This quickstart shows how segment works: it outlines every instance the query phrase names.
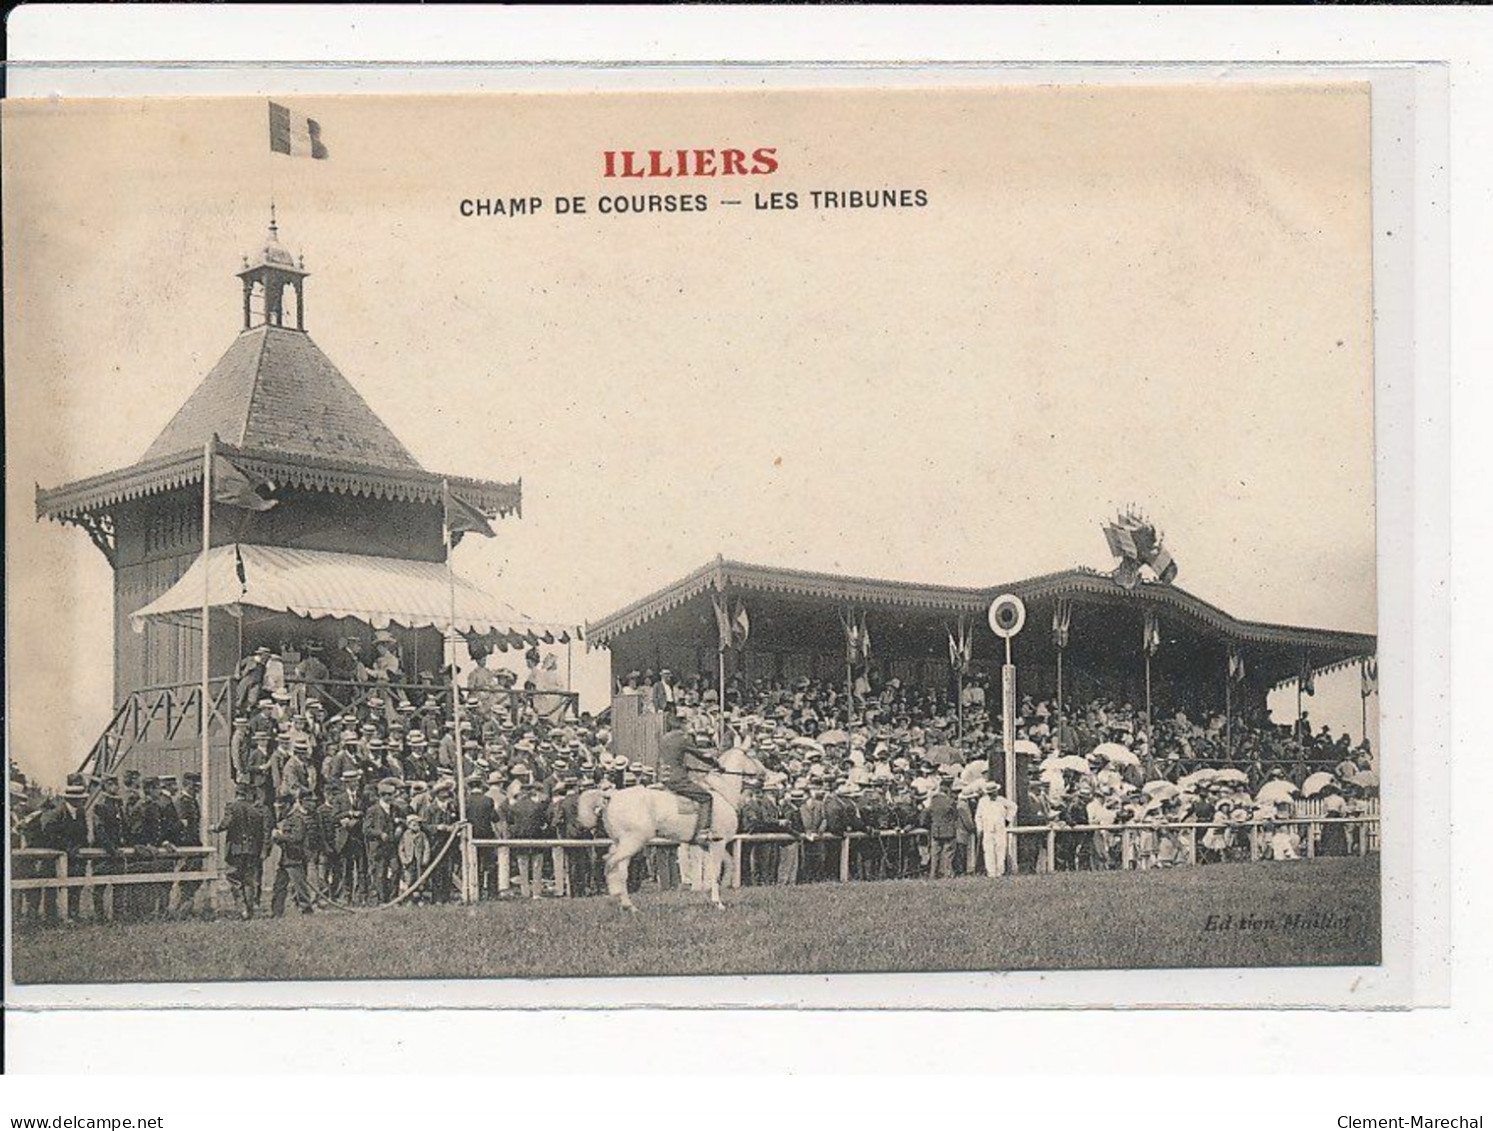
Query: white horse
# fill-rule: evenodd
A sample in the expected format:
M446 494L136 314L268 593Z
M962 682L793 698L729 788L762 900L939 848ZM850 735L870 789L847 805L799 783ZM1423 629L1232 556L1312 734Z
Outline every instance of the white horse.
M721 910L720 880L727 853L727 843L738 831L738 808L745 779L764 776L766 768L742 746L734 746L719 756L722 769L695 777L713 794L709 847L692 844L698 813L698 804L664 787L633 786L615 792L604 802L601 791L588 791L582 796L579 817L583 826L594 827L600 813L605 829L614 842L605 860L608 894L617 897L620 906L629 911L637 911L627 892L628 862L655 837L679 842L681 876L689 886L708 889L711 903Z

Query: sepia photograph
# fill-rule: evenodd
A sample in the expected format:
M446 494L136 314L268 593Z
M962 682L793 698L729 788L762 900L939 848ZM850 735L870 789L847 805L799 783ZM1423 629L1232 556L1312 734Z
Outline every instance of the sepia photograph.
M1248 979L1270 969L1376 967L1383 961L1381 862L1381 779L1411 756L1379 744L1371 101L1367 82L1255 81L456 95L4 100L3 117L9 731L9 979L19 986L1231 969Z

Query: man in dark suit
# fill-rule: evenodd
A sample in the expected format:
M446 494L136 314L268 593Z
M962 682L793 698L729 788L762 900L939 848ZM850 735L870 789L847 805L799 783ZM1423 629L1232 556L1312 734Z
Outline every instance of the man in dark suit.
M313 910L313 898L309 887L306 870L310 851L308 814L305 808L306 791L297 791L291 798L288 808L272 834L274 842L280 847L280 853L271 902L271 918L278 918L284 915L287 893L291 891L302 914L310 914Z
M331 799L331 815L333 826L327 839L330 876L329 884L333 898L353 901L366 889L366 859L362 828L365 806L362 795L361 772L354 766L349 766L339 774L338 790Z
M124 844L124 810L118 775L111 775L98 780L99 793L92 809L92 846L109 855L94 864L94 874L98 876L120 875L124 869L120 851ZM105 889L97 886L93 891L94 918L102 920L106 915Z
M396 788L391 780L386 780L379 783L377 800L364 811L361 828L367 868L367 883L371 900L376 903L388 902L393 897L397 883L397 847L400 830L400 822L393 805Z
M183 784L170 799L176 818L176 831L178 838L173 843L179 847L201 847L201 812L198 797L201 775L197 772L188 772L183 777ZM201 886L201 881L187 881L180 885L176 911L190 913L194 909L196 896ZM189 854L182 861L182 870L200 871L205 864L205 857Z
M222 820L212 831L225 834L225 852L228 864L227 879L243 918L251 919L257 907L262 880L263 861L266 854L266 814L256 799L256 789L250 780L241 778L236 788L237 797L226 806Z
M484 780L479 776L474 776L468 783L468 792L466 804L467 819L471 827L471 835L474 840L488 840L497 838L497 805L487 792ZM496 853L490 849L484 853L481 849L476 852L479 898L495 897L497 889ZM488 867L483 867L484 861L488 863Z
M70 775L60 803L42 817L34 846L68 854L71 873L80 872L75 861L76 854L89 845L88 819L85 810L88 794L87 785L81 775ZM63 888L65 912L68 919L77 918L80 888ZM55 890L47 890L44 899L45 913L48 918L55 917L57 902Z
M680 795L695 801L699 807L694 839L706 837L710 829L712 796L709 790L693 779L692 774L711 768L720 769L720 765L714 754L697 746L689 731L677 727L666 732L659 741L658 768L658 783Z
M547 806L542 785L537 783L524 790L509 806L510 838L522 840L539 839L546 835ZM542 894L543 849L520 848L513 850L521 895L526 898L538 899Z
M929 831L930 841L930 879L952 877L955 845L959 829L959 823L954 800L935 779L923 819Z

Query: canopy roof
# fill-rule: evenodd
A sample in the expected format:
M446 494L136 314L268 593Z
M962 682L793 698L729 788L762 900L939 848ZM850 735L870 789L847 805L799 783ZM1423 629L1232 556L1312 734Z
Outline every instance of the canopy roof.
M271 482L304 489L436 505L441 503L443 478L453 493L488 515L521 514L522 481L510 484L459 477L446 477L417 468L404 470L374 467L330 458L260 450L219 443L216 450L245 470ZM37 517L70 522L90 513L105 512L121 503L202 482L203 456L201 447L193 451L147 461L52 489L36 488Z
M201 482L202 452L207 441L216 434L219 451L267 480L304 489L440 505L442 476L422 467L314 341L304 332L276 326L260 326L241 332L135 465L36 493L37 515L69 523L109 510L120 503ZM489 516L521 512L521 485L445 476L461 498Z
M378 629L390 627L448 629L452 622L451 582L445 564L321 551L244 544L214 547L207 561L209 605L239 613L245 606L314 619L354 619ZM508 637L511 642L564 642L581 636L577 627L535 621L457 574L455 581L455 629L465 634ZM131 616L132 626L140 632L151 618L181 624L199 623L204 594L203 560L200 555L175 585ZM237 564L241 559L243 578L240 582Z
M1145 581L1128 590L1110 575L1087 569L1073 569L982 587L962 587L883 580L768 567L718 558L662 589L586 626L588 644L608 647L635 634L713 643L716 630L707 595L721 592L743 599L752 619L754 640L768 643L786 635L800 642L818 638L827 647L843 648L837 611L848 606L872 613L871 631L886 657L899 654L938 656L945 648L944 627L965 618L974 624L976 657L997 643L985 624L988 607L999 593L1014 592L1028 604L1029 617L1022 641L1024 648L1043 647L1048 639L1052 602L1061 597L1105 612L1112 620L1104 632L1129 632L1123 626L1147 610L1156 612L1168 631L1214 647L1239 647L1246 653L1251 671L1274 680L1296 674L1303 662L1313 671L1323 671L1377 652L1375 635L1242 620L1174 585ZM1085 622L1074 632L1078 640L1091 635Z
M289 454L309 455L399 470L420 470L418 462L306 332L266 324L242 331L143 455L144 462L185 451L199 451L213 434L234 445Z

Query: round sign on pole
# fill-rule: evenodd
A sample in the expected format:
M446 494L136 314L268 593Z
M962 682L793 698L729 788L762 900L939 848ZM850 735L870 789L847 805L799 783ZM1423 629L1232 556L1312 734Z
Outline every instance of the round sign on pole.
M1008 593L999 596L992 602L988 615L988 621L992 630L996 635L1008 640L1018 634L1024 625L1026 617L1025 605L1018 596Z

